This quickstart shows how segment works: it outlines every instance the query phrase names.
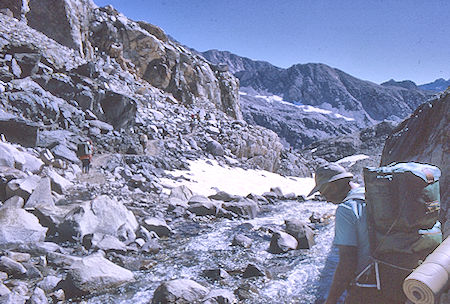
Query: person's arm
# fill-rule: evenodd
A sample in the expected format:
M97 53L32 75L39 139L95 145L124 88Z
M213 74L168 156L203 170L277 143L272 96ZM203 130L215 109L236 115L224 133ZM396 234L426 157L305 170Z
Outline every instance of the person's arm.
M333 281L325 304L335 304L344 291L347 289L351 281L354 277L357 265L357 248L354 246L343 246L338 246L339 250L339 261L336 270L334 274Z

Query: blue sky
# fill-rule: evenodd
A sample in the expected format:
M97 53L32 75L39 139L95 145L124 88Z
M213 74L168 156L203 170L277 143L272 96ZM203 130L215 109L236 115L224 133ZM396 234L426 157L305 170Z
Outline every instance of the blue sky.
M450 79L450 1L442 0L271 0L93 0L98 6L110 4L132 20L143 20L159 26L167 33L183 44L201 51L212 49L226 50L251 59L268 61L274 65L285 68L298 63L324 63L348 73L356 77L378 83L391 79L400 80L412 80L419 84L430 82L438 78Z

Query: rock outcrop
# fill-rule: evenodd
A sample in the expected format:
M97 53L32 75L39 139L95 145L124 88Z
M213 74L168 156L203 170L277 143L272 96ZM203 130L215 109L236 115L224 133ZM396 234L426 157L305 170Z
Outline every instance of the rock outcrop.
M138 76L144 79L154 86L172 94L178 100L184 104L191 105L211 103L232 117L238 119L242 118L238 101L238 81L228 72L215 69L202 58L191 52L186 48L168 38L161 29L143 22L138 23L128 19L113 8L110 6L94 10L90 30L92 34L90 40L93 46L115 58L124 70L132 71Z
M93 55L93 49L88 40L89 34L89 23L92 11L96 6L92 0L64 0L60 1L44 0L28 0L29 12L25 15L29 26L43 33L61 44L77 51L86 59L91 59Z

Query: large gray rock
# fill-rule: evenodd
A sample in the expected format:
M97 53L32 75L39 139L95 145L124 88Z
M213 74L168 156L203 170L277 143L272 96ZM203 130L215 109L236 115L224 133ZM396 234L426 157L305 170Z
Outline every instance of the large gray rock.
M41 288L37 287L36 287L33 292L30 298L27 303L32 304L47 304L49 303L47 298L44 292Z
M192 191L186 186L184 185L182 185L171 189L171 191L169 197L171 198L175 198L179 199L184 202L187 202L193 195Z
M198 302L204 298L208 294L209 290L205 287L192 280L186 279L178 279L162 283L155 291L152 301L152 304L185 303L194 303Z
M309 227L307 223L298 219L289 219L285 220L286 228L286 232L294 237L298 241L298 245L297 249L310 249L316 243L314 238L315 234L313 230Z
M238 301L235 295L230 290L222 289L212 289L204 299L202 302L204 304L234 304L238 303Z
M9 208L0 208L0 246L11 244L35 243L44 241L46 235L47 229L41 226L37 218L33 214L29 213L23 209L15 208Z
M0 166L0 201L5 201L6 199L6 189L7 185L11 180L25 178L26 174L23 172L19 170L15 169L11 167Z
M149 231L153 231L160 237L167 237L171 235L173 230L169 227L164 219L153 217L149 217L144 220L142 224Z
M6 167L14 168L15 166L15 159L13 154L12 154L10 149L8 149L8 147L0 143L0 165Z
M111 262L99 254L95 254L75 261L70 265L67 278L59 284L64 290L67 298L71 298L89 294L93 294L107 289L120 287L118 286L136 281L132 272L117 265Z
M64 239L70 240L74 238L81 237L87 234L101 233L119 237L123 229L129 230L134 232L138 229L138 224L134 214L130 211L120 202L113 200L108 197L103 195L98 197L91 201L83 203L67 214L64 221L59 225L58 229L60 236Z
M73 163L78 163L79 161L77 156L74 150L71 149L64 144L59 144L52 148L51 147L51 151L55 157L61 159L69 161Z
M256 216L259 211L259 206L252 200L244 198L242 198L242 199L236 202L227 202L223 203L222 207L226 210L232 212L237 215L246 218L252 218L256 217Z
M4 134L7 140L11 142L20 144L27 147L32 147L36 146L39 128L38 124L17 118L12 116L6 117L2 115L0 119L0 133Z
M31 194L37 186L41 178L36 175L32 175L21 179L16 179L9 182L6 187L6 197L9 198L17 195L17 196L21 197L26 201L27 201Z
M188 203L189 205L188 210L193 213L199 216L212 215L216 215L219 207L221 206L218 202L214 202L210 200L206 197L198 195L194 195L189 199Z
M296 239L294 237L287 233L281 231L277 231L273 233L272 238L270 243L269 252L274 253L283 253L288 251L297 249L298 243Z
M12 259L5 256L1 256L0 259L0 271L5 272L13 277L23 277L27 274L27 270L21 263L17 262Z
M0 165L5 166L16 168L23 171L28 171L34 173L39 173L41 170L44 164L40 159L26 152L19 151L16 147L7 143L0 142Z
M211 154L215 156L223 156L224 154L224 150L221 144L214 140L212 140L208 142L206 146L206 151Z
M62 194L73 185L72 182L71 182L54 171L50 169L49 169L45 171L45 172L49 179L50 179L51 185L52 190L56 191L58 193Z
M36 187L31 194L26 203L24 207L26 209L34 209L39 206L50 206L48 207L54 206L53 198L51 192L51 183L50 178L46 177L40 180Z
M86 249L91 249L102 250L106 252L111 251L115 251L124 252L128 251L126 245L117 238L113 236L105 234L99 233L95 233L92 235L86 235L83 239L83 244Z
M99 101L103 111L106 121L112 125L115 129L119 129L134 123L137 109L137 105L135 100L130 97L111 91L107 91L104 97Z
M235 235L232 241L232 245L235 246L240 246L246 248L250 248L252 244L252 239L242 234L238 234L236 235Z
M90 14L95 5L92 0L64 0L56 2L49 0L29 0L29 12L25 15L28 21L28 25L60 43L79 52L82 55L86 57L92 56L92 51L87 38L89 34L88 30Z
M279 168L280 155L283 147L276 133L270 130L257 126L247 126L249 127L236 132L237 131L229 133L227 137L222 137L220 142L224 148L229 150L238 158L240 158L253 167L269 171L274 172Z

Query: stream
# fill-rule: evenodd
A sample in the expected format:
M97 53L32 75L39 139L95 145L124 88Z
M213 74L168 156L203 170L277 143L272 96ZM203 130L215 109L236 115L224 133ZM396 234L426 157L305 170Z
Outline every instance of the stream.
M241 219L237 220L220 219L198 222L183 219L170 224L176 234L166 240L159 241L162 247L159 253L146 256L153 262L150 270L134 272L137 281L111 293L87 299L85 303L93 304L106 303L137 304L150 303L154 292L161 282L172 279L188 278L212 288L223 288L233 291L238 288L247 290L249 297L239 303L321 303L325 297L332 280L332 276L338 260L337 251L331 246L334 232L334 220L326 224L315 224L316 244L310 249L300 249L281 254L273 254L268 252L271 236L270 229L284 229L284 220L293 217L307 221L313 212L320 215L334 214L336 206L329 203L313 201L300 202L294 201L282 201L263 206L257 217L250 220ZM232 276L218 281L213 281L202 274L204 270L220 268L225 270ZM253 264L266 273L266 277L242 278L241 273L249 264ZM232 238L239 232L252 239L252 247L231 246Z

